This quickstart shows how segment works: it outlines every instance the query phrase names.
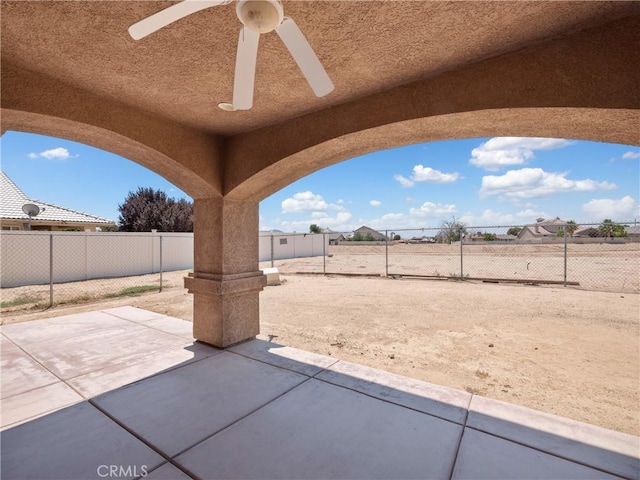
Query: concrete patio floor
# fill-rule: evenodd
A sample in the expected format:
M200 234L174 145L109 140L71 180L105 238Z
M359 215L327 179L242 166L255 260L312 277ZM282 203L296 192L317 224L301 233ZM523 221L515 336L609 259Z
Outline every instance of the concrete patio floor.
M292 478L407 479L411 478L474 479L520 478L633 479L640 477L640 438L579 422L272 343L257 339L223 351L193 341L189 322L130 307L122 307L1 327L2 383L1 423L2 479L29 479L147 478L151 480L201 478Z

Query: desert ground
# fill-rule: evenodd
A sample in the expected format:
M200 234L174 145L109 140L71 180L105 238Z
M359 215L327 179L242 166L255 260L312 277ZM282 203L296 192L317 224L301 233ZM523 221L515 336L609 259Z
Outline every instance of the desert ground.
M427 280L422 279L305 275L286 273L282 285L266 287L261 294L261 337L283 344L533 408L635 435L640 435L640 294L625 292L589 291L573 287L500 284L489 284L477 281ZM3 309L1 323L11 323L125 305L131 305L188 320L192 320L192 298L182 286L184 271L165 274L164 292L37 309L20 306ZM302 270L307 259L288 260L288 271ZM82 291L82 281L66 287ZM154 280L150 276L137 280L145 284ZM27 288L48 291L48 286Z

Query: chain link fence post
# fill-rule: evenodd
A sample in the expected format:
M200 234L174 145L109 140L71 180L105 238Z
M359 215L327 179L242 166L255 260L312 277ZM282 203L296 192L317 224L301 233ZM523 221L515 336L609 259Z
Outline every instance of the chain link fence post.
M389 241L388 230L385 230L385 276L388 277L389 275L388 264L389 266L388 257L388 251Z
M49 303L49 307L53 306L54 297L53 286L53 281L54 277L53 270L53 234L50 234L49 237L49 294L50 298Z
M163 288L163 237L164 236L160 235L159 240L159 267L160 281L160 285L159 292L162 292Z
M567 257L568 253L567 244L567 226L566 223L563 227L564 247L564 278L563 285L566 289L567 283Z
M323 274L327 275L326 274L326 233L323 233L322 241L323 243Z
M460 278L462 281L463 277L463 233L461 229L459 233L460 243Z

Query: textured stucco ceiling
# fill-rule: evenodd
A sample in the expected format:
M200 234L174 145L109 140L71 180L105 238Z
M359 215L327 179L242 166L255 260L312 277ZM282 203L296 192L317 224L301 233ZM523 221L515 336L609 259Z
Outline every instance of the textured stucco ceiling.
M219 135L232 135L270 126L313 112L341 104L411 82L453 71L485 59L533 46L550 39L560 37L640 12L640 2L603 2L517 1L513 2L339 1L284 1L285 14L294 18L311 43L335 84L335 91L323 98L316 98L278 37L273 33L262 36L259 47L254 107L245 112L224 112L217 107L218 102L231 101L237 39L240 25L233 4L211 8L192 15L140 41L133 41L126 32L129 25L173 3L161 1L6 1L1 3L2 38L1 51L3 64L10 64L51 77L69 85L118 102L183 125Z

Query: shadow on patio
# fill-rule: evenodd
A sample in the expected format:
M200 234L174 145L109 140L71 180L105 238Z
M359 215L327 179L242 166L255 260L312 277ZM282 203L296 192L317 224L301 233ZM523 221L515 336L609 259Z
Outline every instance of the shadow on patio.
M432 478L638 478L640 466L640 438L579 422L256 339L224 351L193 341L189 322L130 307L117 308L1 327L2 369L2 478L70 479L111 478L182 479L193 478L347 478L351 479Z

